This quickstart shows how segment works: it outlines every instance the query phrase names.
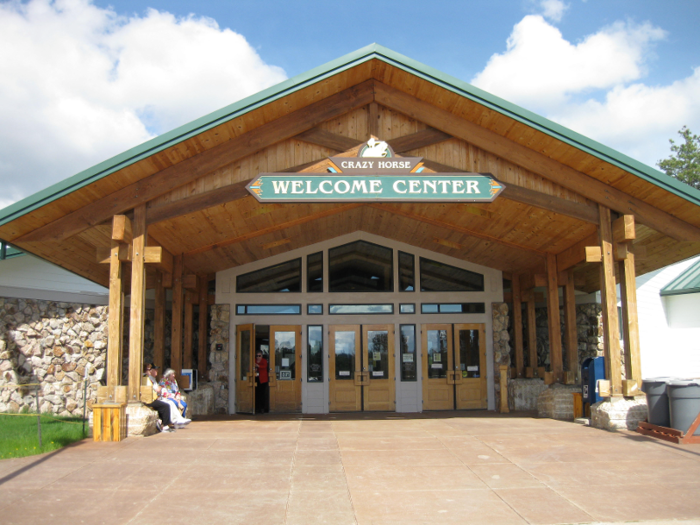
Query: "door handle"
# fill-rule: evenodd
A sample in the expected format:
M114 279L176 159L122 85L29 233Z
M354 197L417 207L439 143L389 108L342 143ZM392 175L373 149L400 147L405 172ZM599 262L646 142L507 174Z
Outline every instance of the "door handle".
M451 385L455 384L455 372L453 371L447 371L447 375L446 380L447 384L451 384Z

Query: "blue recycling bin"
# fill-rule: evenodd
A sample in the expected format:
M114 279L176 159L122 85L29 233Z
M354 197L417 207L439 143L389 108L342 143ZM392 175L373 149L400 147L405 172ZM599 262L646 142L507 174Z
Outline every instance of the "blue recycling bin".
M582 364L581 374L582 384L582 400L585 408L587 403L589 407L595 403L601 401L602 399L597 390L597 381L605 378L605 366L604 357L586 358Z
M664 427L670 427L669 400L667 392L667 383L673 378L667 377L652 378L644 379L642 383L642 390L646 395L648 410L648 422L652 424Z

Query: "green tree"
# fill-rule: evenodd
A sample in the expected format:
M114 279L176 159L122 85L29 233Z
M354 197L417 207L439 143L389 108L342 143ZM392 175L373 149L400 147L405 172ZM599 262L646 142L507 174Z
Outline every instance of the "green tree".
M678 133L682 136L685 142L682 144L677 144L674 140L670 139L672 155L666 159L661 160L657 163L658 167L668 175L677 179L697 189L700 189L700 136L691 134L693 133L685 126Z

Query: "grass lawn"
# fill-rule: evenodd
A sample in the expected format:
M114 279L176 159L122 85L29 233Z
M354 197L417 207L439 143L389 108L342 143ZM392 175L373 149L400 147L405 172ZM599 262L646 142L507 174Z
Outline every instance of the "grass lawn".
M0 459L23 457L52 451L84 438L82 419L77 417L59 417L47 415L41 415L41 425L42 447L39 446L37 427L38 423L36 414L30 415L18 415L0 414ZM87 433L87 423L85 427Z

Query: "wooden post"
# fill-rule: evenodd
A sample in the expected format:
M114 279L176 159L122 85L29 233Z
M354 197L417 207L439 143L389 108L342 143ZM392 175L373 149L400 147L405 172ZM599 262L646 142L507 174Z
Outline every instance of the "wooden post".
M165 318L166 312L166 293L163 280L164 277L161 271L156 271L155 306L154 329L154 364L163 371L164 361Z
M368 131L370 136L374 136L379 138L379 116L378 105L376 102L372 102L369 104L368 117Z
M208 335L209 331L208 322L208 282L206 276L201 276L199 279L199 320L198 371L201 382L205 381L207 369L208 353Z
M172 315L171 350L171 361L170 366L174 369L177 376L181 375L182 365L182 355L183 347L182 343L183 335L182 331L183 315L183 274L184 266L183 255L181 254L174 257L173 282Z
M188 369L192 369L193 339L193 312L192 295L189 291L185 293L184 312L184 325L183 348L183 368Z
M567 280L564 292L565 296L565 315L566 345L568 365L568 372L572 374L574 383L579 373L578 350L578 335L575 296L573 269L569 270L566 275Z
M547 253L547 304L550 354L550 361L554 382L558 383L563 381L563 371L560 317L559 304L558 281L556 258L556 254Z
M620 283L623 321L622 325L624 334L626 378L629 381L636 381L638 389L641 385L641 369L640 346L639 330L637 308L635 261L633 250L628 249L626 258L620 262Z
M525 372L523 350L522 312L522 300L520 286L520 276L517 274L513 274L511 282L513 305L513 324L515 351L515 361L516 377L520 378L524 377Z
M123 326L123 310L124 300L122 276L122 264L119 258L119 243L113 240L110 256L109 305L108 328L107 375L107 384L110 400L115 401L114 388L121 384L122 370L122 348Z
M612 396L622 396L618 316L617 309L616 282L615 283L613 252L613 239L610 208L599 205L599 215L600 219L599 234L601 253L601 296L604 333L606 372L607 377L610 381Z
M146 204L141 204L134 209L134 218L132 226L133 233L130 318L128 393L128 403L139 403L141 381L142 377L145 317L145 293L146 289L145 268L145 253L147 232L146 219Z
M506 365L500 365L499 369L500 375L499 379L500 389L500 394L499 413L509 413L508 398L508 383L509 367Z
M528 295L527 300L527 313L528 335L529 357L529 368L531 368L534 376L538 376L538 361L537 348L536 325L536 314L535 295L533 290L531 290Z

